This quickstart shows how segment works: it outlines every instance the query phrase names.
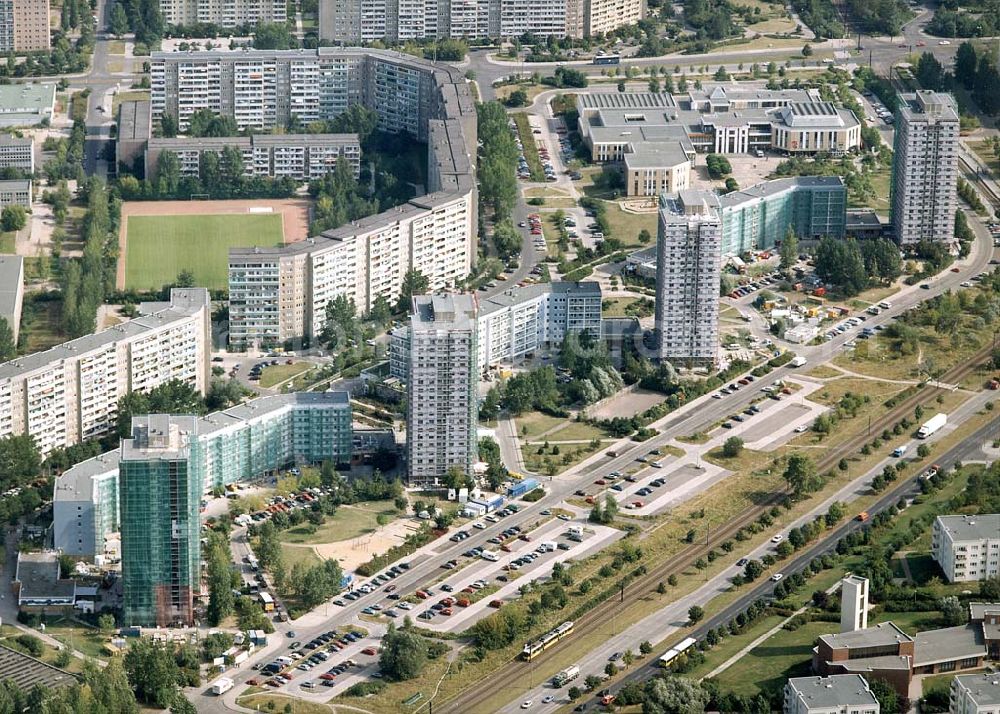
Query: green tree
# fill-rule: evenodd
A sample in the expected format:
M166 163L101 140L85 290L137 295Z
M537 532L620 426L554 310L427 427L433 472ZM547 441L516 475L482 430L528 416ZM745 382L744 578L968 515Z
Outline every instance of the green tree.
M41 466L41 458L33 437L29 435L9 435L0 439L0 490L4 490L21 485L38 477Z
M807 456L796 453L789 456L783 476L785 480L796 495L803 495L817 490L822 486L823 480L817 473L814 462Z
M105 634L110 634L115 628L116 623L113 615L109 614L104 614L98 617L98 629Z
M27 214L25 208L18 204L12 204L3 208L2 212L0 212L0 228L6 232L18 231L23 229L26 225L27 219Z
M797 262L799 248L798 239L792 226L790 224L779 249L780 261L780 269L787 271Z
M0 316L0 363L6 362L12 359L16 356L16 344L14 338L13 332L6 318Z
M138 638L127 651L124 658L124 667L134 688L136 699L144 704L163 709L169 707L173 700L180 678L180 672L172 651L164 644L145 638Z
M263 50L286 50L292 48L293 44L293 40L287 23L261 23L256 26L253 33L254 37L253 41L254 49Z
M517 88L509 95L505 102L507 106L515 108L525 106L530 102L526 91L521 88Z
M709 700L709 694L696 681L682 677L668 676L648 679L645 686L645 699L643 705L643 714L702 714L705 710Z
M127 33L129 28L128 18L120 2L115 2L111 10L109 17L109 30L118 38Z
M379 661L381 670L388 679L399 681L414 679L420 675L427 661L428 649L428 643L423 637L413 632L396 629L393 623L389 623L389 628L382 640L382 648Z
M696 624L702 620L704 616L704 612L703 608L697 605L689 607L688 613L689 623L692 625Z
M392 308L387 299L383 294L379 293L373 302L371 310L369 315L369 319L378 324L384 326L392 319Z
M899 697L893 686L883 679L877 678L870 681L870 689L880 706L880 712L883 714L899 714L900 710L900 702Z
M801 52L802 52L803 57L809 57L813 55L813 50L810 44L806 43L803 47Z
M400 296L398 304L398 310L407 312L411 309L412 296L426 294L430 284L430 280L417 269L414 268L407 271L403 279Z
M744 444L743 440L736 436L732 436L727 438L722 447L722 455L726 458L735 458L741 454Z
M234 598L232 590L232 571L230 565L230 553L227 539L223 536L212 531L209 538L209 544L205 555L207 563L207 580L209 592L209 602L206 615L210 625L217 626L234 611Z

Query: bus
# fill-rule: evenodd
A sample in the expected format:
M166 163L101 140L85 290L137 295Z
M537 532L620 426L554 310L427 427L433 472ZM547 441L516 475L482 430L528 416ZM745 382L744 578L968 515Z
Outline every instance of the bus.
M259 601L265 612L272 612L275 608L275 604L271 594L265 591L261 591L258 596Z
M575 624L571 621L567 621L542 636L538 639L532 642L526 643L522 651L522 658L526 661L530 661L541 655L544 651L554 645L562 639L572 634Z
M617 54L599 54L593 58L593 65L618 65L621 60L621 56Z
M697 642L694 638L688 637L683 640L665 653L659 660L659 666L665 668L669 666L672 662Z

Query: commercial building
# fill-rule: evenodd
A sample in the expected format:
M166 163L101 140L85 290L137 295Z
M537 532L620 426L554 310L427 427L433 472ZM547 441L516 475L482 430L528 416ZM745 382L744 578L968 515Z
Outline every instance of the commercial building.
M914 94L901 94L895 127L893 171L891 187L891 219L896 241L903 246L914 245L922 240L953 241L955 212L958 208L957 195L959 135L959 118L954 99L947 94L922 90Z
M51 551L18 554L13 586L16 594L18 609L23 612L38 613L62 613L73 608L76 600L76 582L71 578L60 578L59 553Z
M0 180L0 209L12 205L20 205L30 211L32 203L32 182L28 179L18 179L16 180Z
M870 690L868 682L860 674L826 676L824 677L804 677L788 679L784 691L784 714L880 714L880 704Z
M953 515L939 516L935 519L932 529L932 554L949 582L977 581L996 576L1000 571L1000 514L983 514L979 515Z
M0 52L9 53L45 52L50 51L49 0L0 0Z
M9 255L0 255L0 318L4 319L12 331L14 344L18 341L23 299L23 281L24 277L23 258L19 256Z
M14 168L30 174L34 172L35 165L34 158L34 142L32 137L20 137L7 134L0 134L0 168Z
M226 147L235 148L241 155L245 175L251 177L288 178L298 181L308 181L320 178L335 169L338 159L343 158L349 163L356 178L360 171L361 146L357 134L256 134L251 136L229 137L197 137L149 138L145 150L145 178L155 181L160 154L170 151L177 156L181 175L199 176L202 156L208 152L219 156Z
M586 92L577 95L580 132L594 162L623 161L628 154L644 154L657 144L677 144L692 157L694 153L742 154L770 151L791 155L825 152L840 155L861 148L860 123L852 111L821 100L818 90L781 90L749 89L716 86L681 94L638 92Z
M1000 714L1000 674L993 672L981 673L955 676L951 682L949 714Z
M353 299L360 313L369 311L378 295L394 303L400 296L405 275L413 268L428 278L432 292L452 288L469 273L476 254L475 238L477 201L473 162L476 150L476 114L466 80L458 70L409 57L376 50L322 48L311 55L313 62L345 61L343 78L347 86L343 106L317 102L314 108L334 116L347 108L347 101L361 101L377 112L383 130L407 133L428 145L426 194L380 214L349 223L308 240L276 248L231 248L229 268L230 316L230 344L237 348L311 339L323 329L327 302L341 294ZM289 61L310 58L310 53L274 53Z
M661 195L658 225L657 266L655 317L657 356L678 366L713 367L717 361L719 345L718 304L721 264L722 222L709 193L697 191Z
M352 448L352 412L347 392L301 392L263 397L183 423L187 439L198 458L191 472L200 494L233 483L253 480L292 464L349 461ZM106 544L119 529L120 467L122 452L115 450L77 464L57 478L53 498L53 529L55 546L65 553L90 559L104 555Z
M478 385L477 348L477 306L475 294L415 295L410 323L407 417L407 453L409 481L413 484L431 485L442 481L450 469L456 468L471 475L473 461L477 461Z
M476 324L477 364L480 371L502 363L511 363L537 350L560 345L567 334L578 334L587 330L595 339L601 336L601 290L598 282L556 282L515 286L495 296L479 300ZM389 377L404 381L408 379L410 344L409 326L401 326L390 332Z
M144 155L149 141L152 136L152 121L151 104L149 100L133 100L120 102L117 123L117 134L115 142L116 152L116 166L138 175L140 170L144 165Z
M0 365L0 437L12 434L31 434L42 454L107 434L115 427L119 398L131 391L146 391L173 379L184 380L204 395L208 387L210 371L211 302L205 288L172 289L169 303L140 303L142 316L100 332L75 339L45 351L24 356Z
M230 28L261 23L285 23L287 19L287 5L280 0L161 0L159 6L165 23L176 25L210 24Z
M46 120L51 121L54 111L56 88L56 83L27 83L0 85L0 127L36 126Z
M319 6L319 34L321 39L342 43L388 41L392 42L429 38L513 38L527 33L537 36L573 37L577 38L610 32L619 27L637 22L645 17L645 4L639 0L546 0L531 2L524 0L464 0L460 1L430 0L424 2L381 0L346 0L342 2L323 1Z

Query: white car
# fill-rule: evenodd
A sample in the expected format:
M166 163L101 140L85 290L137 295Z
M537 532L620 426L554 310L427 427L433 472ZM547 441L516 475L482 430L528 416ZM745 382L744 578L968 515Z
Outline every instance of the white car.
M551 695L546 695L546 696L542 698L541 703L546 704L550 703L555 700L553 699L555 698Z
M774 573L770 578L771 582L776 582L780 581L783 577L783 573Z
M525 700L521 705L520 709L530 709L533 704L533 700L528 699L530 700Z
M940 40L938 44L942 46L947 46L951 44L952 43L948 40Z
M413 606L409 603L404 601L403 602L399 602L396 606L400 609L407 610L411 610Z
M803 433L807 431L809 427L807 426L809 425L801 425L796 427L795 427L794 431L797 433Z
M782 534L777 534L770 539L771 543L777 544L783 541L784 538Z
M488 526L481 522L477 522L473 524L473 527L480 530L484 529Z

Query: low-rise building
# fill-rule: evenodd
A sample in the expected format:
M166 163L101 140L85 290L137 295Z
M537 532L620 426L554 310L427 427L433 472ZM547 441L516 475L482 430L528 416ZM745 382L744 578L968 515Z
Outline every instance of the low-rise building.
M124 101L119 104L117 131L115 142L116 152L116 165L138 176L145 165L145 152L149 141L152 136L152 120L151 103L147 98L143 100Z
M35 164L34 159L34 142L32 137L22 137L5 134L0 134L0 168L13 168L30 174L34 173Z
M965 675L958 675L953 678L951 683L949 714L1000 714L1000 674L993 672L987 672Z
M76 685L78 680L76 676L45 662L13 649L0 645L0 681L11 682L15 688L23 692L29 692L37 685L52 689Z
M868 682L859 674L825 676L823 677L804 677L788 679L784 692L784 714L880 714L879 702L870 690Z
M949 582L977 581L996 576L1000 571L1000 514L982 514L978 515L952 515L938 516L933 523L931 547L933 556Z
M60 567L58 552L47 551L34 553L19 553L13 586L16 592L18 608L23 612L40 613L61 613L72 609L76 599L76 585L74 580L70 578L64 579L60 577Z
M31 180L25 179L18 179L16 180L0 180L0 209L12 205L20 205L26 209L30 210L32 205L32 184Z
M13 334L13 341L16 345L18 340L23 301L23 287L24 277L23 258L15 255L0 255L0 317L6 321Z
M54 112L56 88L56 83L28 83L0 85L0 127L11 127L34 126L47 120L51 122Z

